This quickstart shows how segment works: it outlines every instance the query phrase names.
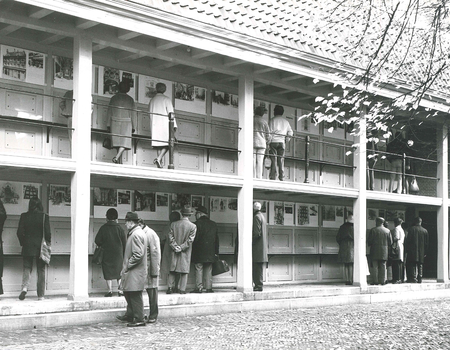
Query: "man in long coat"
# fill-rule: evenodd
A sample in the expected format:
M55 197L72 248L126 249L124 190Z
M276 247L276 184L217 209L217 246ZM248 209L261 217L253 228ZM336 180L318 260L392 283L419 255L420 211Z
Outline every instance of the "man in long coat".
M254 212L253 220L252 239L252 253L253 269L252 273L254 286L253 291L263 291L263 264L268 262L268 240L266 219L261 212L261 203L255 202L253 206Z
M353 215L349 213L347 220L344 224L340 226L338 233L336 237L336 240L339 245L338 262L344 263L344 272L346 281L346 285L353 285L353 273L354 251L354 232Z
M388 259L389 249L392 244L392 237L389 229L384 227L384 218L378 217L376 219L376 227L372 228L369 233L368 242L370 249L371 259L373 263L373 269L372 284L379 284L384 285L386 282L386 262Z
M139 218L139 224L146 235L147 239L147 279L145 287L149 300L149 314L147 322L150 323L155 323L158 316L158 288L160 268L161 256L160 241L156 232L145 224L143 220Z
M156 83L156 95L151 100L149 104L150 121L151 127L152 147L156 148L157 152L157 158L154 159L154 163L158 168L162 168L162 160L169 148L169 115L174 113L172 102L169 97L165 96L166 86L164 83ZM177 125L174 117L174 131L176 131Z
M216 257L219 253L219 244L218 231L216 223L208 218L208 210L203 206L199 206L196 211L196 220L195 224L197 228L196 236L193 244L192 257L192 262L195 264L196 288L191 292L196 293L202 293L203 289L203 279L205 282L206 293L213 293L212 286L212 265Z
M407 282L412 283L421 283L423 275L423 267L424 259L427 253L429 242L429 235L427 230L421 226L422 224L422 220L420 217L416 217L414 221L414 225L408 230L408 234L405 240L405 250L407 254L407 262L406 262L408 266L407 270L408 274L407 278Z
M138 224L139 218L135 212L127 212L125 219L125 225L128 230L127 241L125 250L121 275L121 281L123 292L127 302L127 310L125 315L116 317L121 321L129 322L126 326L131 327L145 326L144 317L144 310L142 294L147 280L147 239L146 235Z
M179 220L172 223L169 233L169 243L172 250L169 270L168 287L167 294L172 294L175 283L176 274L179 274L180 278L179 283L179 294L185 294L186 292L187 279L190 267L192 248L192 244L195 238L197 227L189 221L189 217L194 213L190 205L185 205L181 210L182 218Z

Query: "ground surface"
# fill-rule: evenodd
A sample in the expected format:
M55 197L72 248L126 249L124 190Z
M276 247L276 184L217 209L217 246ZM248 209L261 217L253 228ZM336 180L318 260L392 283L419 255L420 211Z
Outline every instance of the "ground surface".
M356 305L290 310L241 313L171 319L160 319L157 323L138 328L127 328L125 324L118 321L88 326L78 326L5 332L0 335L0 349L44 349L48 350L69 349L181 349L363 349L450 349L450 299L444 299L367 305Z

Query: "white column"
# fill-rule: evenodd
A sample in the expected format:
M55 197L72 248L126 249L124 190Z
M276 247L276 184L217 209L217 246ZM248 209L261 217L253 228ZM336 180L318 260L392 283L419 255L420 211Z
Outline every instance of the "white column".
M354 165L355 167L353 175L354 183L355 188L359 189L359 193L358 197L354 202L353 208L354 220L354 284L363 288L367 288L366 265L366 219L367 207L366 184L366 124L365 117L362 116L360 122L360 134L357 138L356 142L359 147L355 150L354 159Z
M438 179L437 186L437 196L442 198L442 206L438 209L437 218L437 245L438 249L437 256L437 282L449 282L449 251L448 216L448 207L449 203L448 192L448 125L444 124L442 128L438 128L437 135L438 168L437 175Z
M240 126L238 147L240 151L238 163L238 175L243 178L243 185L238 194L238 233L239 241L238 260L237 283L237 290L241 292L248 292L252 291L252 246L253 202L253 80L251 77L243 76L239 78L239 126Z
M88 38L78 35L74 40L74 78L73 85L74 89L73 122L74 131L72 141L73 158L76 163L76 170L71 179L71 247L69 293L68 298L72 300L82 300L88 298L89 275L88 268L88 245L90 210L90 174L91 152L91 106L92 66L92 41Z

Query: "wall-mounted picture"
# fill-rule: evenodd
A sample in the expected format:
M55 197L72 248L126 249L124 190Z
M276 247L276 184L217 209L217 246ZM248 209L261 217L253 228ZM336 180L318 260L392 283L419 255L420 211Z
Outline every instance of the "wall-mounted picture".
M206 89L204 88L199 87L195 87L194 92L195 90L195 100L204 101L206 100Z
M54 86L58 88L69 90L73 89L73 59L67 57L59 56L53 56L54 68Z
M94 206L102 206L117 207L117 190L115 189L103 188L95 187L94 190Z
M230 210L237 211L238 206L236 198L230 198L232 199L228 199L228 209ZM263 202L261 211L263 212L266 212L266 208L265 203L267 202ZM264 211L263 210L264 208Z
M134 193L135 197L135 211L146 211L155 212L156 210L156 194L153 192L141 191L137 191L137 189Z
M21 49L7 46L1 46L1 53L3 65L2 66L2 77L8 79L16 80L21 81L26 81L27 67L27 54L26 50Z
M186 111L193 113L205 114L206 110L206 88L198 87L193 85L176 82L174 86L175 100L175 109Z
M175 86L175 99L187 101L194 101L195 95L195 86L193 85L188 84L176 83Z
M169 203L169 195L167 194L157 193L156 197L157 199L157 207L168 207Z
M275 202L274 205L274 224L277 225L284 225L284 203L282 202Z
M173 93L172 89L173 83L170 81L165 80L144 75L139 75L139 79L138 100L139 103L148 104L152 98L156 95L156 84L160 82L166 84L166 91L164 94L172 100Z
M23 199L30 199L35 197L39 197L39 191L37 186L30 184L28 185L24 185L23 188Z
M50 185L49 190L49 200L52 206L70 206L71 204L71 191L70 186L58 185Z
M203 206L203 196L196 196L192 195L192 207L194 208L198 208L199 206Z
M214 90L212 90L212 115L218 117L229 119L238 120L238 96L225 92Z
M191 195L189 194L172 194L172 211L181 209L185 206L183 205L191 205Z
M323 210L322 212L323 214L323 221L336 221L336 210L335 206L327 205L322 206Z
M309 205L297 205L297 224L300 225L309 225L310 222L309 217L310 217L309 212Z
M104 67L103 74L103 85L102 83L103 88L102 93L105 95L113 95L117 93L118 91L118 87L120 80L120 73L118 69L112 68Z
M131 195L130 191L122 190L118 190L117 195L118 205L130 205L131 203Z
M17 184L13 184L8 182L2 186L0 193L0 197L4 204L18 204L20 196L17 188Z

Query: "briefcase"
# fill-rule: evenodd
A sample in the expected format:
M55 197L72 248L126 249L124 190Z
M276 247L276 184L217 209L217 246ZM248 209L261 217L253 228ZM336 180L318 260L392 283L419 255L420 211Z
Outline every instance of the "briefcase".
M229 271L230 269L228 263L224 260L220 260L220 259L217 255L217 258L215 262L213 262L212 269L212 275L215 276Z

